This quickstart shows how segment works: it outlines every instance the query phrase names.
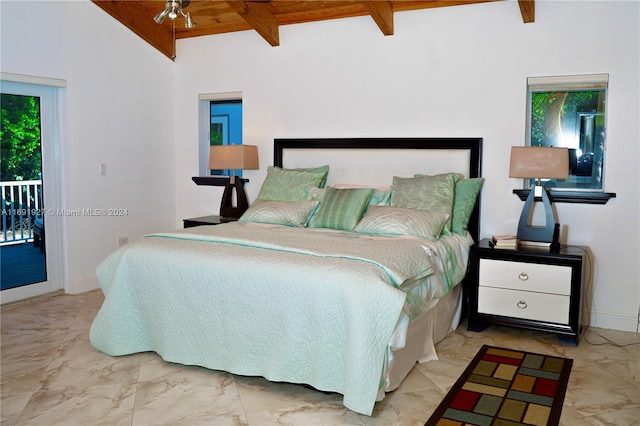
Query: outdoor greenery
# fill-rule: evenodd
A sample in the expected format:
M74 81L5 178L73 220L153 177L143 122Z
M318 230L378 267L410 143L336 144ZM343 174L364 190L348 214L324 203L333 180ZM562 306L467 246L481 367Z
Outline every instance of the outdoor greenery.
M2 94L0 103L1 107L1 125L0 129L1 147L0 159L1 181L31 180L40 180L41 166L41 140L40 117L40 104L39 97Z
M586 112L602 113L603 107L602 102L604 90L588 90L586 91L571 91L533 92L531 102L531 146L567 146L560 140L562 129L569 129L574 132L577 113ZM604 115L597 115L598 127L603 127Z
M602 189L602 179L605 133L605 107L606 89L597 89L590 90L575 90L531 92L530 141L530 146L557 147L564 147L569 148L569 163L570 171L568 179L546 181L548 186L559 188L571 188Z
M223 143L223 128L221 123L211 123L210 126L210 145L222 145Z

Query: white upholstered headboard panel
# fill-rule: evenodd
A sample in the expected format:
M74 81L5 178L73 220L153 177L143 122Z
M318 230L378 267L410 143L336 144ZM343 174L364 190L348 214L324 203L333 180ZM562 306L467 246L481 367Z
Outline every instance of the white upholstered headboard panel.
M450 172L457 172L469 177L470 152L463 150L438 150L404 149L393 150L385 149L373 149L369 150L355 149L320 149L311 148L307 149L287 149L283 151L283 168L298 168L315 167L327 164L331 167L326 185L333 185L337 183L358 184L369 184L377 186L390 186L393 176L412 177L416 174L436 174Z

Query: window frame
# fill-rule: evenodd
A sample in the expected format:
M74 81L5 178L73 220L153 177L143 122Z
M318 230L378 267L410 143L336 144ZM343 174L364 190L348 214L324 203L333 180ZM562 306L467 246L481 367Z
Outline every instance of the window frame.
M226 186L229 180L230 173L223 175L211 175L211 171L208 167L210 140L211 112L211 102L242 102L242 92L223 92L221 93L207 93L198 95L198 168L199 172L198 176L193 176L192 179L196 185L217 186ZM243 178L246 183L248 179Z
M237 99L215 100L209 100L209 120L210 124L209 129L209 146L213 146L211 132L214 124L219 125L221 130L220 139L221 137L221 145L241 145L243 140L242 135L242 98ZM227 169L223 170L218 170L210 169L207 176L231 176L242 177L244 171ZM238 113L236 105L240 105ZM208 160L209 156L207 153L206 157ZM214 109L217 109L214 114Z
M551 76L543 77L528 77L526 86L527 92L527 108L525 146L531 146L532 136L532 113L533 93L546 92L572 92L604 90L604 129L606 130L606 103L608 92L608 84L609 78L608 74L592 74L588 75ZM602 143L601 184L599 188L578 187L578 178L576 174L575 186L567 185L557 187L550 185L546 185L551 198L555 202L601 204L605 204L609 199L615 197L616 193L608 193L604 191L604 185L605 163L604 159L606 148L606 132ZM525 189L512 191L525 201L534 184L532 180L524 180ZM556 144L552 146L563 146Z

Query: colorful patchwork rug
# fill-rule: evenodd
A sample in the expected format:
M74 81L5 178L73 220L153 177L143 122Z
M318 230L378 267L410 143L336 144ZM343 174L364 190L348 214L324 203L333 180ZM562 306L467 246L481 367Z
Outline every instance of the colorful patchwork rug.
M424 426L437 426L472 425L484 426L547 425L558 425L573 361L569 359L494 347L484 345Z

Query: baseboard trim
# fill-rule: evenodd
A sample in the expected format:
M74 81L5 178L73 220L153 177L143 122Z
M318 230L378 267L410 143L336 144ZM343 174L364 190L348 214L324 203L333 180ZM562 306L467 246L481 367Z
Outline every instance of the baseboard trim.
M589 312L589 325L590 327L614 330L637 333L638 328L638 319L636 316L624 315L601 312Z
M67 282L65 286L65 293L70 294L78 294L98 289L100 288L99 283L96 276L94 276L80 281L71 282Z
M38 295L4 303L0 304L0 307L3 309L11 308L17 306L19 306L37 301L48 299L65 294L64 293L63 290L57 290L52 292Z

